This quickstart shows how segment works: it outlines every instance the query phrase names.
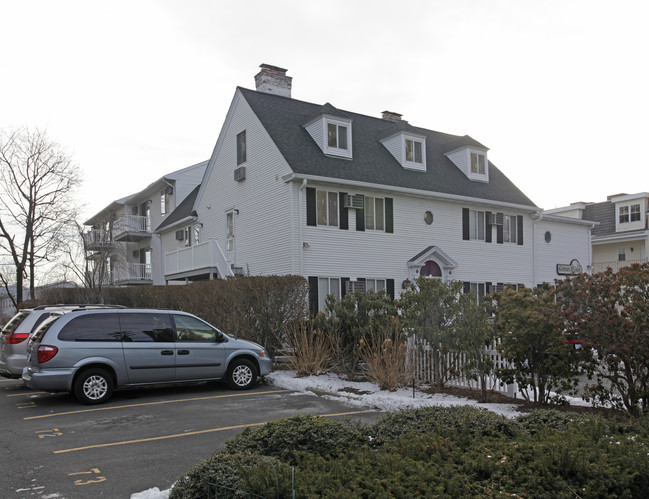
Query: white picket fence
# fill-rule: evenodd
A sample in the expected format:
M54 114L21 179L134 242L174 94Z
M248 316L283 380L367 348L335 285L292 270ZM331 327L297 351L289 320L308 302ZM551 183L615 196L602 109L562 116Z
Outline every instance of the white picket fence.
M407 361L416 382L421 383L435 383L435 353L428 342L424 339L411 336L407 342L408 354ZM481 390L481 385L480 381L468 379L463 367L466 363L466 355L461 352L450 352L445 355L446 364L449 375L445 385L449 386ZM487 378L487 390L499 392L511 397L516 397L518 389L517 384L504 384L493 374ZM497 349L497 345L500 340L496 340L486 351L494 363L494 368L506 367L507 361L500 354Z

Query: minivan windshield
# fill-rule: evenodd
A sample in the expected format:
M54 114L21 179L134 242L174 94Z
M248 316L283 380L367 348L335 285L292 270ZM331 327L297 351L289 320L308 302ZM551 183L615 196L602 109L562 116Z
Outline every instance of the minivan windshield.
M12 317L12 318L5 326L1 332L5 334L10 334L15 332L18 327L29 315L30 311L21 311Z

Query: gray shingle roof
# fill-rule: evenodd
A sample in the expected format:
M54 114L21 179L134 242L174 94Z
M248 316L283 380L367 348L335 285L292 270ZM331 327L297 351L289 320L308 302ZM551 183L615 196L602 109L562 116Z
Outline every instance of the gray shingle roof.
M615 212L615 204L609 201L605 201L598 203L592 203L585 206L582 218L588 220L599 222L599 225L594 227L591 234L595 237L608 235L616 233Z
M156 229L155 232L158 232L167 227L187 217L192 216L193 206L200 188L200 184L199 183L185 198L165 219Z
M404 169L379 140L394 128L395 122L346 111L335 110L352 119L352 146L353 160L326 156L303 126L325 109L335 109L330 104L323 106L289 98L246 89L238 88L294 172L299 174L328 177L336 179L421 190L535 207L534 203L524 194L499 170L493 164L489 163L489 183L470 181L445 155L462 144L486 148L473 139L406 125L426 137L426 173Z

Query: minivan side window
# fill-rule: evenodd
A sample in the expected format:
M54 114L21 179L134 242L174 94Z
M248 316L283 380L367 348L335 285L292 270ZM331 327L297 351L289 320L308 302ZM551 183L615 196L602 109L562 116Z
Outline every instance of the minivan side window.
M174 338L172 322L168 313L123 313L119 314L123 341L132 342L173 342Z
M199 319L193 317L181 315L173 315L176 328L176 341L181 342L220 342L223 336L220 332Z
M117 313L107 313L105 314L89 314L76 317L69 321L61 330L58 335L58 339L62 341L121 341L122 334L120 330L120 325Z

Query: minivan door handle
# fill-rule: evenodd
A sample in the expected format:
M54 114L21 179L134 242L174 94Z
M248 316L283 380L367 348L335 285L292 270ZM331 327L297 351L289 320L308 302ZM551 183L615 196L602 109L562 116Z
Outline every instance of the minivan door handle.
M173 350L162 350L161 353L161 355L173 355Z
M179 355L189 355L190 353L190 351L188 350L178 350L177 353Z

